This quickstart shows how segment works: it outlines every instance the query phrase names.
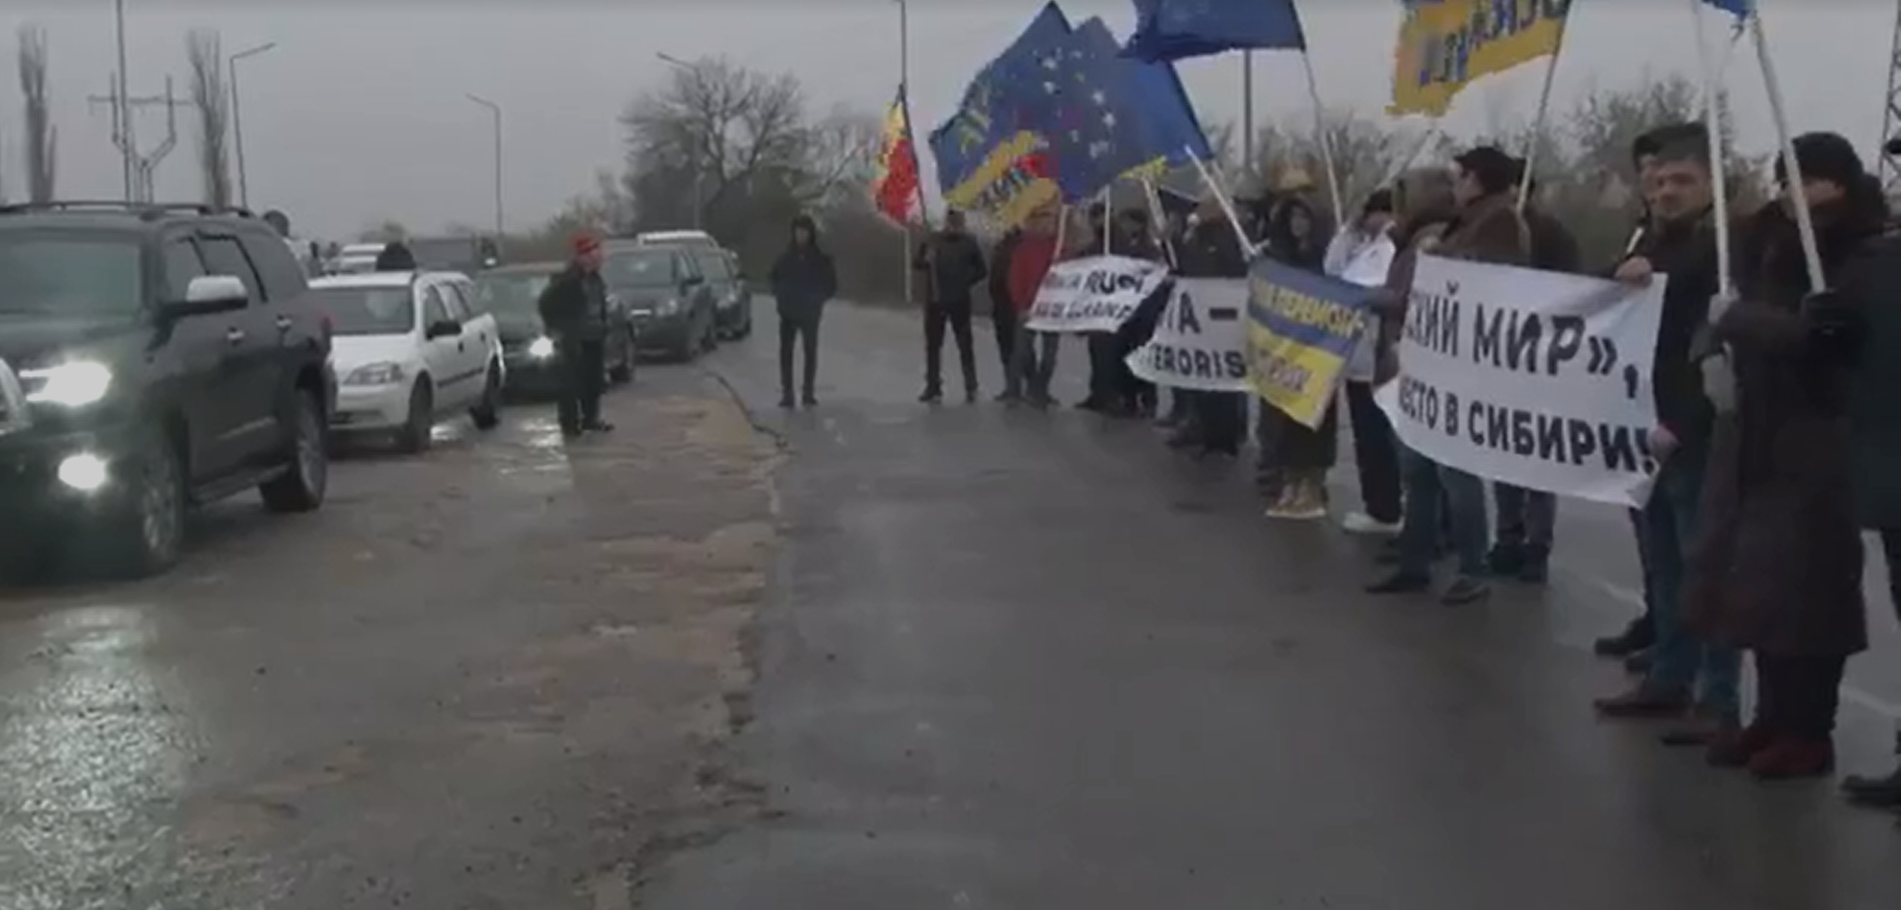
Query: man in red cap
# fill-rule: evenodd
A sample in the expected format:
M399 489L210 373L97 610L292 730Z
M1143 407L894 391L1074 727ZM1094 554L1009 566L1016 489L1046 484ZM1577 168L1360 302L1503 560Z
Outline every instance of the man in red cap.
M613 428L599 417L604 381L604 346L608 331L607 293L600 271L604 257L600 240L592 235L580 235L573 240L573 254L568 268L550 282L537 302L545 331L554 342L562 380L557 395L558 417L563 434L571 438L588 431L605 432Z

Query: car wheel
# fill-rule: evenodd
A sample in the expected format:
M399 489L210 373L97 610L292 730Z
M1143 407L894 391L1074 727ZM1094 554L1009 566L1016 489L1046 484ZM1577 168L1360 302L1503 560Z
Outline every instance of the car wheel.
M609 371L608 378L613 384L625 384L634 380L636 352L632 329L623 331L620 342L617 346L619 356Z
M431 445L434 419L433 396L427 377L422 377L417 382L410 397L405 425L398 433L398 448L405 453L414 454L426 451Z
M491 363L487 372L484 391L481 399L469 412L474 425L480 430L491 430L499 425L501 418L502 383L500 370L496 365Z
M138 578L159 574L176 564L182 554L187 504L185 476L177 444L154 430L151 443L142 446L125 478L125 486L118 494L120 498L108 519L107 534L111 537L118 570L127 577Z
M329 462L327 434L321 409L310 393L298 394L297 412L293 417L288 469L282 474L260 485L259 492L268 510L281 513L309 512L319 508L326 497Z

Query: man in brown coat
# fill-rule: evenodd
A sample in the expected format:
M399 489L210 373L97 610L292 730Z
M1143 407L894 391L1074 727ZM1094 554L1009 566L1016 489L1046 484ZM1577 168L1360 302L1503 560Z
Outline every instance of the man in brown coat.
M1430 567L1438 550L1440 507L1449 508L1452 540L1459 574L1440 596L1449 605L1469 603L1489 596L1487 559L1490 537L1484 481L1467 471L1435 462L1416 452L1408 452L1405 469L1406 510L1401 533L1398 567L1390 576L1366 588L1371 593L1417 593L1431 587ZM1516 208L1515 190L1520 164L1513 156L1495 147L1476 147L1455 158L1458 172L1453 191L1458 213L1437 242L1426 238L1413 242L1414 252L1479 262L1521 266L1528 263L1531 251L1530 231ZM1402 255L1395 266L1404 261L1410 269L1410 256Z

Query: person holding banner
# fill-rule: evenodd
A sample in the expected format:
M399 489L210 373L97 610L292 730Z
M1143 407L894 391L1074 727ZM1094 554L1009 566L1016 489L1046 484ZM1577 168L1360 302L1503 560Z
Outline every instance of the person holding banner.
M1653 222L1615 271L1616 279L1639 286L1667 276L1651 377L1658 424L1651 434L1650 449L1659 464L1639 528L1645 588L1655 626L1650 635L1652 659L1641 681L1624 693L1596 701L1597 712L1609 717L1676 716L1690 710L1695 725L1665 734L1666 745L1710 745L1731 740L1740 733L1740 653L1725 643L1699 636L1683 622L1682 599L1686 557L1695 543L1714 411L1701 386L1701 376L1690 355L1693 337L1707 321L1710 303L1720 290L1713 212L1715 188L1709 155L1709 135L1700 123L1657 133L1662 139L1652 153L1646 195Z
M1490 538L1484 482L1472 473L1452 465L1437 463L1415 451L1406 470L1407 514L1402 528L1399 564L1391 576L1367 588L1370 593L1417 593L1431 586L1430 566L1437 549L1439 510L1442 503L1450 509L1453 545L1458 561L1458 575L1440 596L1448 606L1474 602L1489 596L1487 556ZM1512 155L1496 147L1481 145L1454 158L1458 171L1452 188L1458 213L1437 242L1422 237L1420 251L1447 258L1503 265L1527 266L1531 252L1530 231L1517 209L1515 197L1521 165Z
M1356 464L1364 509L1347 514L1342 525L1349 533L1393 535L1399 531L1402 514L1402 495L1397 439L1389 422L1374 401L1373 390L1378 351L1385 329L1378 315L1369 319L1362 338L1349 363L1344 382ZM1325 255L1325 273L1367 287L1383 287L1398 251L1391 234L1394 227L1394 192L1380 189L1369 196L1357 221L1337 232Z
M1327 516L1325 478L1337 460L1338 414L1330 407L1319 426L1310 428L1294 420L1275 407L1260 407L1257 429L1260 451L1261 486L1271 497L1267 517L1298 520L1319 520ZM1289 167L1276 184L1277 196L1267 217L1266 238L1268 255L1287 265L1317 273L1324 271L1326 246L1334 230L1311 199L1316 186L1304 168Z
M1053 332L1033 332L1027 328L1028 315L1043 282L1059 255L1060 227L1058 206L1045 206L1032 212L1023 224L1023 234L1011 256L1007 295L1017 311L1019 329L1013 341L1011 367L1006 374L1005 401L1011 404L1026 401L1036 408L1045 409L1052 405L1050 386L1056 367L1061 334Z
M1177 390L1175 396L1186 403L1186 418L1167 442L1172 448L1195 449L1203 456L1216 455L1238 457L1247 433L1247 393ZM1248 262L1239 238L1222 213L1218 201L1211 197L1205 201L1197 219L1179 247L1179 275L1184 278L1221 278L1246 281Z
M1713 764L1742 767L1763 780L1823 776L1835 767L1833 736L1847 659L1869 646L1862 591L1863 550L1856 514L1847 402L1853 355L1829 339L1844 309L1860 298L1852 286L1829 288L1854 272L1855 261L1884 229L1888 210L1879 186L1848 141L1835 133L1810 133L1793 139L1800 195L1791 191L1786 160L1778 160L1775 173L1784 195L1753 216L1738 236L1736 298L1714 318L1703 355L1728 363L1704 370L1706 392L1717 407L1701 516L1704 527L1693 555L1685 597L1686 618L1696 632L1751 651L1759 684L1754 718L1742 733L1710 751ZM1811 213L1823 280L1810 279L1802 226L1792 212L1806 201Z

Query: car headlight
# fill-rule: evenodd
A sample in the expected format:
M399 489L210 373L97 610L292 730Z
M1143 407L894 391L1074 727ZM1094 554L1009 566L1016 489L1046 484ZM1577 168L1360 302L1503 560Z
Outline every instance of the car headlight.
M395 363L377 363L354 369L344 380L344 385L363 386L391 385L403 381L406 374L402 366Z
M527 346L526 352L529 357L536 359L547 359L553 357L556 351L556 347L552 339L545 337L538 337Z
M103 364L89 361L74 361L41 369L21 370L18 377L30 388L26 397L29 402L78 407L96 403L105 397L111 385L113 375L111 370Z

